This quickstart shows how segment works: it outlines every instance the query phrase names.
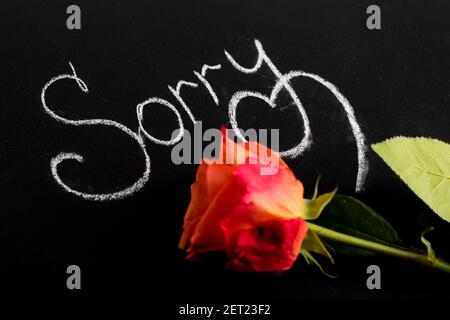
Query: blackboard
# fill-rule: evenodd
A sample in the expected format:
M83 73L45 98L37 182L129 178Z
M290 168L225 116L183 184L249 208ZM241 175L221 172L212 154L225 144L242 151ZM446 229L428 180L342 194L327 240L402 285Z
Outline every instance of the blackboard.
M280 72L299 70L317 75L335 85L350 103L367 146L396 135L427 136L450 142L450 117L449 68L450 42L449 3L445 1L375 1L382 11L382 29L370 31L366 26L368 1L49 1L1 1L2 22L1 39L0 183L2 208L0 218L1 293L12 295L46 295L100 297L143 297L182 300L189 295L190 299L271 298L313 299L448 298L450 279L435 271L389 258L366 258L339 257L333 270L341 276L334 281L301 263L282 275L237 274L211 265L197 265L185 261L185 255L177 246L182 227L182 219L189 201L189 186L194 181L197 165L173 165L170 156L170 147L145 140L145 149L150 158L149 180L133 195L114 201L91 201L67 192L56 182L51 170L50 161L60 153L75 153L83 156L84 162L64 161L58 165L59 176L74 189L89 193L109 193L121 190L137 181L145 169L145 159L138 143L116 127L79 125L73 126L54 119L44 110L41 98L44 85L55 76L76 73L90 90L84 93L72 78L53 83L46 93L46 100L53 112L67 119L109 119L138 132L136 106L152 97L164 98L176 107L187 130L194 128L191 119L169 90L181 80L200 83L193 71L201 72L203 65L221 65L220 70L208 70L207 77L217 94L218 106L204 88L183 88L183 97L195 118L209 128L230 127L228 104L235 91L252 90L268 94L277 79L266 67L252 74L237 72L225 55L226 50L242 65L251 68L257 60L257 39ZM361 192L355 193L358 167L357 145L347 115L335 95L321 83L302 76L291 81L308 115L312 134L312 146L302 156L286 160L311 196L316 177L321 174L323 191L339 185L339 192L358 196L385 216L404 238L418 245L425 206L368 147L366 154L368 169ZM296 145L302 137L304 126L300 113L287 101L283 110L266 108L263 102L251 101L239 107L238 120L243 127L280 128L282 150ZM169 108L153 107L146 112L144 123L153 136L168 140L178 123ZM383 269L383 291L368 291L365 285L366 267L374 262ZM79 265L83 273L83 290L69 291L66 287L66 267L72 264ZM66 8L73 3L81 8L81 30L68 30ZM439 228L435 237L441 237L437 250L447 255L449 227L440 221L429 218Z

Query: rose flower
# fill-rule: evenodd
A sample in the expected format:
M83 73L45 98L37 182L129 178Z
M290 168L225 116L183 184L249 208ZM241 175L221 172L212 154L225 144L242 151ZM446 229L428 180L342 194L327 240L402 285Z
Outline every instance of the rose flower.
M278 272L287 270L293 265L298 256L304 238L307 232L307 225L301 214L304 207L303 186L286 164L277 154L268 148L255 142L235 143L226 136L226 130L222 129L223 137L218 161L204 159L198 169L195 182L191 187L191 200L184 219L183 233L178 246L188 251L187 260L199 260L204 253L215 251L226 252L228 259L227 268L245 272ZM271 166L276 162L276 171L267 175L263 174L269 160Z

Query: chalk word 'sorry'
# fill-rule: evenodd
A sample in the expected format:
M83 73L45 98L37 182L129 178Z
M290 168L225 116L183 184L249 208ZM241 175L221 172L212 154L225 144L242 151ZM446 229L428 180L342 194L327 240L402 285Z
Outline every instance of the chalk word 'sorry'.
M64 74L54 77L44 85L41 94L41 103L47 114L57 121L73 126L105 126L112 127L121 131L133 139L138 145L144 156L144 170L141 177L134 183L123 190L111 193L87 193L76 190L67 185L58 174L58 166L62 161L73 160L83 163L84 159L81 155L74 153L61 153L50 160L51 173L56 182L65 190L70 193L88 200L103 201L121 199L130 196L141 189L148 182L150 175L150 158L145 147L145 138L157 144L172 146L181 140L185 132L183 121L180 113L172 103L159 97L152 97L135 106L138 124L137 133L119 122L106 119L93 119L71 120L60 116L51 110L46 101L46 95L47 91L53 83L65 79L74 80L82 92L88 93L87 85L77 74L72 64L69 62L73 74ZM308 117L305 109L290 82L293 78L302 77L314 80L330 90L342 106L346 114L355 138L357 150L358 164L356 183L356 192L362 191L368 170L367 149L365 137L357 121L353 107L340 91L332 83L317 75L298 70L281 73L266 53L260 41L254 40L258 56L254 66L250 68L243 67L225 50L225 56L228 62L238 71L245 74L251 74L257 72L264 62L277 79L269 95L253 91L239 91L233 94L228 103L228 114L231 125L235 133L241 140L245 140L239 129L237 121L237 107L242 100L250 97L259 99L265 102L272 108L276 108L276 101L280 91L285 90L289 95L301 116L303 123L303 136L301 141L295 146L288 150L280 152L280 156L294 158L298 157L311 147L312 141L312 134ZM167 108L176 115L178 127L178 134L170 140L162 140L151 135L144 127L144 109L152 104L158 104ZM170 92L195 125L197 121L193 113L181 95L183 86L193 89L198 89L200 83L207 90L216 106L220 104L219 98L211 85L206 78L207 70L217 71L221 69L222 64L210 65L204 64L200 72L192 71L199 82L180 80L175 87L167 86Z

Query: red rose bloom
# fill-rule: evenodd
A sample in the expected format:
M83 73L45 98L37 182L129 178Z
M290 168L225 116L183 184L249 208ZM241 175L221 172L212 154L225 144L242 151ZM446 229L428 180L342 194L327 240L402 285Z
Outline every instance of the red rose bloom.
M183 249L187 248L187 260L198 260L202 254L211 251L223 251L228 255L229 261L226 267L238 271L277 272L289 269L298 257L302 242L307 232L307 224L301 216L303 208L303 187L283 160L269 149L255 142L249 142L237 144L227 138L224 132L220 157L222 164L204 160L199 167L195 182L191 187L191 201L185 216L183 232L179 245ZM276 160L277 171L270 175L261 174L269 161L273 165Z

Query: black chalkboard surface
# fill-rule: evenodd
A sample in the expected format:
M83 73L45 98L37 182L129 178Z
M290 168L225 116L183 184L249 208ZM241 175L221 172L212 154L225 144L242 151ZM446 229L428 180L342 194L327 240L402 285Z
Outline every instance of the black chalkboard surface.
M54 81L45 91L45 102L54 114L67 120L108 119L127 127L135 134L138 130L137 105L153 97L169 101L177 109L186 130L194 130L191 117L171 92L181 80L198 83L198 88L182 87L183 99L195 119L201 121L205 128L231 127L228 104L235 91L248 90L269 94L278 79L266 64L257 72L246 74L235 69L225 54L225 50L241 65L251 69L258 57L256 39L282 74L297 70L317 75L333 84L352 106L357 124L367 146L396 135L427 136L450 142L450 59L449 1L375 1L382 11L380 31L366 28L367 8L374 1L1 1L1 40L0 183L2 209L0 213L0 293L7 295L43 295L101 297L141 297L196 301L223 301L245 299L346 299L449 298L450 277L433 270L389 258L361 258L338 256L331 270L340 277L331 280L299 260L290 271L279 275L242 274L224 270L214 261L201 265L185 261L185 253L177 248L184 214L190 199L189 187L194 180L197 164L174 165L171 160L171 147L145 139L145 149L150 161L149 178L139 191L123 199L110 201L91 201L64 190L51 173L51 162L59 153L81 154L85 161L65 160L58 165L58 175L68 187L86 193L115 193L135 183L144 173L146 165L142 148L134 138L116 126L73 124L56 119L43 107L42 90L57 75L76 75L90 89L87 94L73 78ZM312 146L300 156L286 160L311 196L316 177L321 174L323 191L339 185L339 192L354 195L357 188L358 154L354 131L341 102L324 84L307 77L296 77L290 82L301 100L308 117L312 136ZM405 239L420 246L418 236L424 225L436 225L437 251L449 258L449 225L425 213L428 209L369 148L365 153L368 171L358 196L387 218ZM243 128L276 128L280 130L280 149L286 150L298 144L303 137L305 125L299 112L285 95L278 108L270 109L262 100L250 99L238 107L237 119ZM153 137L167 141L178 123L172 109L154 105L144 111L143 124ZM371 264L378 264L383 271L382 290L369 291L366 287L366 267ZM68 290L66 286L66 267L73 264L80 266L82 273L82 290ZM68 30L66 8L74 3L81 9L81 29ZM222 66L219 70L209 69L206 77L216 93L217 104L193 72L201 73L203 65Z

